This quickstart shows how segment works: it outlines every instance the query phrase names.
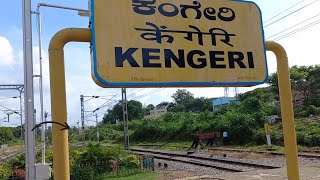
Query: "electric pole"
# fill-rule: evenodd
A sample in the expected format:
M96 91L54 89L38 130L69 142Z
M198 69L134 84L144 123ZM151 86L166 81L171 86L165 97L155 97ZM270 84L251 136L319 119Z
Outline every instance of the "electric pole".
M95 117L96 115L96 124L97 138L97 142L99 142L99 135L98 122L98 115L96 113Z
M81 116L82 130L82 142L84 148L85 146L85 139L84 124L84 99L83 95L80 95L81 107Z
M127 101L126 88L122 88L122 100L123 116L124 132L124 146L125 150L129 150L129 143L128 126L128 116L127 105Z
M33 74L32 41L32 28L31 11L32 13L31 6L31 0L24 0L22 4L23 4L23 42L24 74L24 80L25 94L24 92L25 100L25 150L26 164L25 162L26 170L26 180L36 180L35 163L36 152L35 145L35 134L32 130L35 125L33 112L34 108L34 101L33 78Z

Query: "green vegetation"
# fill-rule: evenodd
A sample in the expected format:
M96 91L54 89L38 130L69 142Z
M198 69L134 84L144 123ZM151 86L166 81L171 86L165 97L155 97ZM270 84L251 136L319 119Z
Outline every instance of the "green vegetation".
M140 173L128 176L122 177L106 177L104 180L132 180L155 180L159 178L161 174L160 173L152 172L142 172L144 173Z
M83 180L100 178L109 177L116 177L125 176L131 174L138 174L144 171L149 171L153 169L153 165L151 164L142 168L141 161L147 162L145 159L140 159L135 155L129 154L125 151L120 146L116 146L111 148L106 148L98 144L93 144L89 143L84 149L81 149L72 147L70 150L70 165L71 179L79 180L83 179ZM18 169L24 169L25 165L25 158L24 154L23 154L9 160L5 165L0 166L0 179L4 179L10 175L13 170ZM46 156L46 162L52 162L52 149L48 149ZM40 162L41 158L41 152L37 152L37 162ZM156 176L154 175L150 174L150 176Z
M143 106L141 102L133 100L128 102L129 122L129 132L131 144L140 145L154 143L158 147L175 150L184 149L189 146L195 134L200 132L229 131L229 138L234 148L244 148L259 151L265 151L270 149L266 145L264 126L266 116L275 115L281 116L279 102L277 74L273 73L269 80L270 87L258 89L239 95L236 102L222 106L212 113L212 104L213 98L195 98L192 93L180 89L172 95L173 102L163 102L155 106L151 104ZM140 173L141 162L136 156L128 154L120 147L105 148L98 144L94 145L90 143L83 149L70 148L71 175L73 179L91 179L97 177L119 179L155 179L160 175L156 173ZM320 146L320 65L315 66L294 66L290 69L297 136L297 142L300 150L305 150L305 147L313 147ZM99 126L99 139L101 143L115 144L124 142L121 100L117 105L107 111L102 122ZM272 150L276 152L283 152L283 132L281 120L271 125ZM15 128L0 128L0 144L17 142L20 137L20 127ZM0 166L0 179L7 176L13 169L24 168L24 155L11 159L6 165ZM142 119L153 108L168 108L168 113L159 118L153 119ZM81 141L82 137L78 136L77 129L73 128L69 131L70 143ZM86 138L96 142L96 128L85 131ZM114 172L115 163L121 164L122 170ZM48 150L47 162L52 162L52 151ZM40 153L38 153L36 161L40 161ZM134 174L134 176L125 176L129 174ZM49 140L51 135L49 130ZM124 176L120 178L114 176Z
M0 127L0 144L7 144L15 138L15 136L14 136L12 128L6 127Z
M277 115L281 117L279 102L277 74L275 73L270 76L269 82L271 86L266 88L261 88L242 94L237 97L238 101L220 108L216 111L212 113L212 99L208 98L194 98L193 94L185 90L179 90L172 95L173 102L163 102L155 106L156 108L167 107L168 113L159 118L148 120L141 118L141 116L132 117L129 123L130 135L130 141L134 143L149 142L190 142L196 133L201 132L222 131L227 130L232 144L237 145L260 145L265 144L265 134L263 125L265 122L265 117L271 115ZM320 114L320 65L314 66L294 66L290 69L296 121L297 137L298 144L302 146L320 146L319 138L320 130L320 121L317 119ZM112 124L117 120L121 122L122 118L121 109L121 101L118 106L108 111L105 116L105 119L112 117L115 119L104 121L99 130L100 134L100 141L118 143L123 141L123 124ZM271 135L273 144L283 146L283 139L282 124L281 121L271 126ZM140 111L144 113L154 107L152 104L145 107L140 106L141 103L136 103L141 107ZM118 112L119 116L114 116L114 111ZM90 132L94 134L95 130Z

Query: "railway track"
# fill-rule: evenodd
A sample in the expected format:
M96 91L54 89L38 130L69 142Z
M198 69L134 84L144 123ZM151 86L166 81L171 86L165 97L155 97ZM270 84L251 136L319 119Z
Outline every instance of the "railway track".
M251 153L264 154L268 154L278 156L283 156L286 154L277 152L260 151L253 151L249 150L235 149L219 148L209 148L207 149L213 151L234 152L246 152ZM298 155L300 157L311 158L315 158L320 159L320 154L318 153L303 152L299 152Z
M168 152L152 150L140 149L132 148L129 150L133 153L140 155L152 155L157 159L161 159L180 162L190 164L201 166L209 167L213 168L230 172L241 172L253 170L258 169L272 169L279 168L281 167L260 164L247 162L228 158L221 158L215 157L201 156L176 152Z
M242 149L238 149L222 148L208 148L208 150L215 151L232 152L245 152L249 153L264 154L272 155L277 156L284 156L285 154L283 153L267 151L254 151ZM320 159L320 151L318 150L313 150L311 151L307 151L299 152L298 155L299 157L312 158ZM163 145L154 144L156 145L150 144L147 144L143 145L138 145L138 146L150 148L151 147L160 147ZM179 147L182 148L190 148L186 146L184 147ZM175 147L177 146L173 146L171 147Z
M7 160L9 160L11 158L21 154L23 152L19 151L15 151L13 152L12 152L0 155L0 164L1 164Z

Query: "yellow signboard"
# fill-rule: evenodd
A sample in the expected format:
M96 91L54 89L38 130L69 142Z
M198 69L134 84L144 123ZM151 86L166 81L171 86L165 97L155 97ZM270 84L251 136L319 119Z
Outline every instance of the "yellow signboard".
M270 135L270 127L268 123L266 123L264 124L265 130L266 135Z
M104 87L143 87L170 86L174 87L181 86L250 86L260 84L267 80L267 69L265 47L260 10L256 4L247 1L201 0L196 1L190 0L90 0L90 13L92 36L92 76L96 83Z

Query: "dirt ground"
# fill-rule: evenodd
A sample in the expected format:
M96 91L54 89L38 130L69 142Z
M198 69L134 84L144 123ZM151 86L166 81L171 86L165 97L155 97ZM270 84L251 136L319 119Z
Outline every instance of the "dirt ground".
M160 172L162 175L157 179L162 180L172 180L184 178L188 177L192 177L196 176L195 174L185 171L169 171L171 172L165 171L157 171Z

